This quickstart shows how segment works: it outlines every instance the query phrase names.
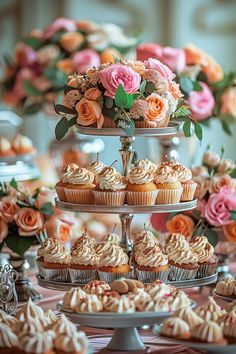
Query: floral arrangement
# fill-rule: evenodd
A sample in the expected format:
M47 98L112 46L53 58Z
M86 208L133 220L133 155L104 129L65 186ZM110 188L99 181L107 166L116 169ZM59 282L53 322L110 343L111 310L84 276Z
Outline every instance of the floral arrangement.
M88 69L84 75L80 75L70 76L68 83L64 89L64 98L63 105L55 105L55 111L62 116L56 127L56 135L57 139L62 138L67 132L70 127L76 124L83 126L90 126L100 128L116 127L124 129L127 135L133 136L135 127L156 128L160 128L168 126L169 120L173 118L177 119L187 117L187 121L192 122L197 137L201 140L202 136L201 126L189 116L190 111L183 101L182 97L183 95L178 84L174 81L175 75L167 66L155 59L149 59L145 62L139 61L123 60L119 60L114 63L107 63L95 68Z
M14 178L9 185L5 184L0 184L0 251L4 245L14 252L22 256L32 245L37 243L37 239L36 235L40 233L40 231L46 231L48 237L53 237L58 238L63 242L68 242L72 235L72 226L74 222L74 214L63 212L53 206L55 195L54 191L45 187L36 190L30 193L20 188Z
M203 156L202 165L192 168L193 179L197 184L195 197L199 199L197 209L184 213L171 213L161 220L157 215L153 216L152 223L154 227L163 231L175 232L184 234L186 237L190 237L194 234L206 233L212 240L216 241L217 229L223 230L225 238L231 242L236 244L236 184L235 180L236 174L236 163L229 159L224 159L224 149L221 150L221 154L217 154L209 150L211 146L208 146L206 151Z
M189 45L184 48L161 47L161 45L153 43L144 43L137 47L137 59L142 60L146 60L151 57L159 60L176 73L176 78L181 90L184 94L185 103L189 106L193 119L206 125L209 125L209 118L217 118L221 121L223 129L226 133L231 134L230 126L231 118L236 118L236 72L232 73L224 73L220 65L208 54L201 49L193 45ZM186 121L183 128L186 134L190 134L191 128L191 121Z
M84 74L88 68L99 65L106 62L112 62L115 56L119 58L137 45L137 39L133 37L127 37L121 28L113 24L99 24L88 21L78 21L66 18L58 18L42 30L34 29L27 36L17 43L14 52L13 58L6 56L4 57L5 61L4 76L2 81L3 91L3 102L10 105L23 114L31 114L43 109L49 114L54 114L52 107L52 102L57 100L58 96L62 90L68 75L77 72Z

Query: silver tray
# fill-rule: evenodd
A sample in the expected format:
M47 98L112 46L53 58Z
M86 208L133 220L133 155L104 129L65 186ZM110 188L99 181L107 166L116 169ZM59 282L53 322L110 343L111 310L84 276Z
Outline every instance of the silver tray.
M197 279L181 281L167 281L166 283L180 289L198 287L214 283L217 281L218 274L216 273L212 275L207 277ZM83 284L69 282L68 283L64 282L58 282L51 280L46 280L41 277L41 276L37 275L38 284L42 287L45 288L52 290L61 291L67 291L73 287L82 287L85 285Z
M19 155L19 154L12 156L0 157L0 163L6 163L13 164L19 161L25 162L32 161L32 159L36 157L36 152L32 152L34 153Z
M146 136L166 137L175 136L181 133L180 129L182 125L182 123L172 122L170 122L168 127L164 128L135 128L135 131L134 136ZM80 134L88 135L103 136L127 136L127 135L123 129L117 128L100 128L102 129L87 127L77 126L77 128Z
M160 204L152 206L146 206L126 205L118 207L90 204L92 205L79 204L69 203L60 201L56 197L55 201L58 208L68 211L77 212L94 213L117 214L147 214L160 213L175 212L191 210L197 207L197 199L192 200L194 201L183 202L176 204Z
M32 162L25 162L19 161L14 164L10 164L10 165L3 163L0 162L0 182L7 182L11 181L13 177L18 181L25 181L30 180L37 179L40 177L40 173L36 165Z
M213 295L214 297L222 300L229 303L235 300L236 300L236 297L234 296L229 296L221 295L216 292L216 289L213 290Z
M160 335L160 331L161 327L160 325L158 326L159 325L155 326L153 330L154 334L163 339L170 342L170 343L182 345L191 347L192 348L209 353L216 354L235 354L236 352L236 344L221 345L217 344L212 344L195 342L179 340L176 339L163 336Z

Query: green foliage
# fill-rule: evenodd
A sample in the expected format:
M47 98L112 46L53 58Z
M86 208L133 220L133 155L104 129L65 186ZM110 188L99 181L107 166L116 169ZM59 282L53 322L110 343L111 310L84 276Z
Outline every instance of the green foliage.
M119 86L116 91L115 96L115 102L116 106L120 108L129 109L132 107L133 103L133 95L126 93L122 85L119 85Z
M187 116L191 114L191 112L189 108L187 107L189 106L183 105L176 108L178 109L173 113L173 117L178 118Z
M183 132L186 138L187 137L191 137L192 135L193 130L194 132L197 137L199 141L202 141L203 135L202 127L201 126L198 122L190 120L186 120L183 125Z
M188 97L189 92L193 90L194 89L194 85L192 81L189 77L183 76L184 77L180 77L179 82L181 91L183 91L185 95L187 95Z
M67 81L67 74L64 72L53 66L54 67L49 67L45 68L43 73L46 78L51 81L52 84L54 88L62 89L65 85Z
M230 210L230 220L236 220L236 210Z
M60 104L54 104L53 102L55 112L59 114L63 113L68 114L75 114L76 112L75 110L71 109L70 108Z
M5 240L4 240L6 245L14 252L21 256L23 256L26 251L34 244L36 240L34 236L20 236L16 233L9 233Z
M27 45L32 48L32 49L37 50L41 47L42 43L42 40L38 38L34 37L27 37L23 39L23 43Z
M23 90L26 96L41 96L42 94L42 92L41 92L30 83L31 82L27 80L23 80L22 87L23 85Z
M72 117L72 118L68 120L64 115L57 124L55 128L55 135L57 140L59 140L63 138L67 133L70 127L71 127L76 124L76 117Z
M145 91L146 95L150 95L154 92L155 88L155 84L152 82L147 82L145 87Z
M53 206L51 202L47 202L43 204L40 209L42 213L48 216L52 215L54 211L53 210Z
M190 120L186 120L183 125L183 132L186 138L187 137L191 137L192 133L191 135L191 126L192 124Z
M223 129L225 133L231 136L232 136L232 132L230 128L229 123L225 120L221 120L222 125L222 129Z
M147 81L145 80L143 80L140 86L139 90L141 94L144 94L146 87Z
M12 180L10 182L10 186L16 190L18 190L18 186L17 182L13 177Z
M201 126L198 122L194 122L194 130L196 137L197 135L198 140L202 141L203 135L202 127Z
M109 109L113 107L114 103L114 101L111 97L105 96L104 103L105 107Z

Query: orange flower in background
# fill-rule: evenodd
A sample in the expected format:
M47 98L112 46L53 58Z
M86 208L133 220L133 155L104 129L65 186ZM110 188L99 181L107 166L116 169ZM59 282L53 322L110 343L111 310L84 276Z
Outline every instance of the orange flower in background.
M171 220L167 221L166 226L167 226L167 230L172 233L180 233L187 237L191 237L193 233L194 229L194 223L191 217L188 216L180 213L180 214L175 215Z
M72 53L76 51L82 44L84 41L84 37L81 33L75 32L67 32L69 33L64 33L60 38L60 44L67 52Z
M182 97L183 95L180 89L179 84L174 81L173 81L170 86L169 89L173 96L176 100Z
M14 216L17 212L19 209L19 208L15 201L12 197L4 197L0 202L0 216L6 223L10 223L14 220Z
M69 75L70 74L73 72L73 63L71 59L67 58L65 59L61 59L63 60L58 61L57 66L58 69L62 71L63 71Z
M230 242L236 244L236 221L233 221L232 223L223 227L224 234L226 239Z
M220 113L227 115L228 114L234 116L232 117L236 117L236 87L231 87L224 91L224 92L221 97L221 104Z
M100 55L100 59L102 64L107 63L113 63L115 62L115 58L121 58L121 55L116 49L112 48L108 48L103 51L102 51Z
M58 218L53 216L45 223L45 227L48 237L55 238L56 238L65 243L69 241L72 235L71 228L72 227L68 224L62 221Z
M104 120L104 116L102 114L102 109L99 103L83 98L76 104L75 108L78 113L77 122L77 124L84 126L89 126L95 124L96 124L98 128L101 128L103 124Z

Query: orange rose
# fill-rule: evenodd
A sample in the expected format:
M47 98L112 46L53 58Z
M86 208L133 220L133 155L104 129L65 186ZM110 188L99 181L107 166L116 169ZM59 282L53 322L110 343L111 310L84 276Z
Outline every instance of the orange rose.
M30 208L25 207L20 209L19 210L15 215L14 218L16 223L18 227L18 231L19 235L24 236L32 236L36 233L43 228L44 220L44 218L41 212L35 210Z
M229 188L233 191L235 190L235 185L234 181L228 174L224 173L225 174L217 173L212 178L210 182L209 189L210 193L219 193L221 188L225 186Z
M77 88L79 87L81 80L83 80L83 76L81 75L76 75L78 76L74 76L69 80L68 84L70 87Z
M153 93L145 99L148 102L149 108L146 113L144 119L150 126L155 128L158 127L162 127L164 124L166 120L166 115L168 107L168 102L166 99L155 93Z
M0 242L1 244L6 237L7 237L8 233L8 226L6 222L4 221L2 217L0 217Z
M69 241L71 236L72 236L71 226L57 218L58 217L53 216L45 223L45 227L48 237L57 238L63 242L65 242L65 243Z
M84 37L81 33L75 32L66 32L68 33L64 33L60 38L60 44L67 52L72 53L76 51L82 44L84 41Z
M112 48L106 48L100 55L100 59L102 64L107 63L113 63L115 62L115 58L121 58L121 55L116 49Z
M102 126L104 121L104 118L102 114L102 109L99 103L95 102L96 101L87 100L86 98L82 98L76 105L75 108L78 113L77 122L80 125L85 126L89 126L96 123L99 130Z
M219 64L209 55L205 52L199 48L193 45L190 45L185 48L184 47L186 58L186 64L189 65L195 64L199 64L201 65L201 69L205 74L206 75L209 82L209 83L213 83L222 80L224 76L224 74L223 70Z
M223 227L224 234L226 239L230 242L236 244L236 221L233 221L232 223Z
M169 86L169 91L170 91L174 98L174 99L178 100L179 98L183 97L183 95L181 91L180 92L179 84L178 84L174 81L172 81L170 87Z
M194 223L191 217L188 216L180 213L180 214L175 215L171 220L167 221L166 226L167 226L167 230L172 233L180 233L187 237L191 237L194 230Z
M5 197L1 199L0 204L0 216L6 223L10 223L14 220L14 216L17 212L19 209L13 197Z
M89 100L96 101L99 96L101 96L101 91L97 88L89 88L89 89L85 91L84 96L85 98Z
M234 116L232 117L236 117L236 87L231 87L227 89L226 89L222 95L221 96L221 104L220 111L222 114L229 115L227 114Z
M71 59L69 58L65 58L67 59L63 59L59 61L58 60L57 67L58 69L62 71L63 71L69 75L70 74L73 72L73 64Z

